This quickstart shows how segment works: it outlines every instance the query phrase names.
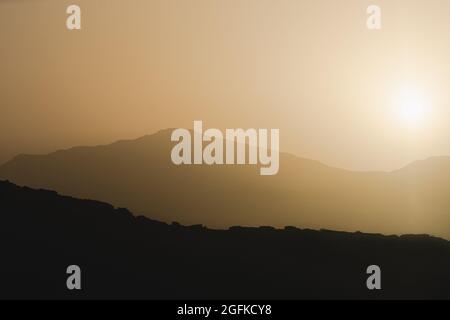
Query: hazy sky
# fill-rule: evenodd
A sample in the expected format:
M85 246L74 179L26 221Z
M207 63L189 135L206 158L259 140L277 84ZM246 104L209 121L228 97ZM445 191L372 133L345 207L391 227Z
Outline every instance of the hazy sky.
M0 163L19 153L40 153L73 146L102 144L121 139L135 138L167 127L191 127L194 120L203 120L205 127L230 128L280 128L280 149L335 166L359 170L392 170L412 161L436 155L450 155L450 36L450 0L397 0L393 1L341 0L100 0L78 1L46 0L0 0ZM82 8L82 31L68 31L65 26L67 5L76 3ZM382 31L369 31L366 27L366 7L374 3L382 8Z

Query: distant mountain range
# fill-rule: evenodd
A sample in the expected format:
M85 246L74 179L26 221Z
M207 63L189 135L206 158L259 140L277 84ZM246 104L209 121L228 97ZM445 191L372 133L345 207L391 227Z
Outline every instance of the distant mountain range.
M80 147L59 151L46 155L20 155L0 167L0 179L8 179L17 184L31 187L52 189L66 195L104 201L165 222L177 221L184 224L201 224L216 228L224 228L235 225L253 226L270 225L276 227L291 225L307 228L323 228L350 231L377 232L386 234L425 233L450 239L450 157L432 158L414 163L394 172L355 172L329 167L319 162L300 158L286 153L280 153L280 172L274 176L260 176L257 166L211 166L203 165L177 166L171 163L170 155L173 144L170 140L171 130L167 129L135 140L120 141L106 146Z
M321 298L386 299L450 299L450 243L442 239L426 236L384 236L371 234L305 230L289 227L280 230L268 227L258 228L235 227L228 230L212 230L199 226L170 225L143 217L133 216L127 209L118 209L106 203L61 196L52 191L35 190L0 180L0 250L1 254L0 273L0 299L105 299L110 298L133 299L301 299ZM74 264L81 268L81 291L69 291L66 287L66 267ZM373 264L380 266L382 290L369 291L366 286L366 268Z

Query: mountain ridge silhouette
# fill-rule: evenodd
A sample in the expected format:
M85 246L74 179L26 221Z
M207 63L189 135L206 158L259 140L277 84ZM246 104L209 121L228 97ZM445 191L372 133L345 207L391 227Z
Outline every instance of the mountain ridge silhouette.
M83 200L61 195L54 191L33 189L19 186L7 181L0 181L0 249L2 253L0 298L7 299L331 299L450 299L450 241L426 235L385 236L376 234L352 233L323 230L319 231L292 227L277 229L270 227L233 227L226 230L212 230L199 225L185 226L176 223L168 224L133 214L129 210L94 200ZM66 290L66 267L74 264L80 266L82 273L82 291ZM373 264L380 265L382 272L382 290L369 291L366 287L366 268Z
M413 233L427 233L450 239L450 202L447 192L450 188L450 157L432 158L428 161L415 162L401 169L390 172L356 172L332 167L315 160L303 159L287 153L280 153L280 172L276 176L258 177L258 166L210 166L204 165L176 166L171 163L170 152L174 143L170 141L171 128L137 139L121 140L108 145L85 147L76 147L44 155L21 155L0 166L0 178L10 180L17 184L40 188L54 189L61 193L81 198L91 198L111 203L162 221L179 221L184 224L203 224L213 228L224 228L234 225L270 225L276 227L295 225L318 229L322 228L345 231L358 231L390 234ZM427 163L433 163L432 168L427 170Z
M168 135L177 128L167 128L165 129L161 129L151 134L147 134L136 138L121 139L112 142L93 145L83 145L63 148L47 153L20 153L8 160L0 164L1 167L22 158L46 156L79 149L90 149L101 148L123 144L136 142L151 139L152 136L161 134ZM446 161L450 161L450 156L440 155L432 156L421 159L411 161L398 168L390 170L353 170L339 167L328 164L319 160L299 156L291 152L280 151L280 153L306 161L314 162L323 166L339 170L356 173L395 173L421 164L425 164L429 162ZM192 133L193 133L193 130L188 130Z

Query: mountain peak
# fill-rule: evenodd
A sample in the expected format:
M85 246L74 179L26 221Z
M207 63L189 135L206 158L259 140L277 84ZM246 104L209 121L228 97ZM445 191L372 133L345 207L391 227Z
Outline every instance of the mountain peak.
M202 224L214 228L227 228L234 225L249 226L267 225L281 228L287 225L316 229L321 228L348 231L381 232L387 234L426 233L450 239L450 207L448 200L450 165L449 157L436 157L415 163L401 170L392 173L364 172L355 172L329 167L317 161L304 159L280 152L280 170L276 176L260 176L257 167L245 165L210 166L206 165L173 165L170 155L173 144L170 140L171 128L132 140L123 140L107 145L87 147L77 147L40 156L21 155L0 167L0 179L7 179L21 185L56 190L62 194L108 202L165 222L178 221L183 224L190 225Z

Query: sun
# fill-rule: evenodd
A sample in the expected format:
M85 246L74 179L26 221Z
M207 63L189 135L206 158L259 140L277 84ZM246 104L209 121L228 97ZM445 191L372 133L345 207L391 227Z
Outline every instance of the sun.
M402 86L396 94L393 105L398 121L404 126L412 128L418 128L423 126L426 124L430 109L431 102L423 90L414 86Z

